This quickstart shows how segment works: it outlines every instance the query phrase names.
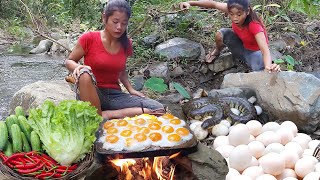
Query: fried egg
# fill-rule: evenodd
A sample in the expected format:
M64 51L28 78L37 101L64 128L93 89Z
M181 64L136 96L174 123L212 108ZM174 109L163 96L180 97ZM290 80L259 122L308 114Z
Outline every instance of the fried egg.
M176 134L180 135L180 137L181 137L183 141L187 141L191 139L192 139L193 136L188 129L184 127L179 127L181 128L177 128L175 131Z
M103 144L103 148L108 149L106 150L121 151L124 149L125 143L125 139L114 134L110 134L112 135L108 135L104 136L104 140L105 139Z
M124 141L126 141L126 147L125 145L124 149L127 150L137 151L149 148L152 144L152 142L147 136L147 135L140 133L138 133L134 135L133 138L128 138Z

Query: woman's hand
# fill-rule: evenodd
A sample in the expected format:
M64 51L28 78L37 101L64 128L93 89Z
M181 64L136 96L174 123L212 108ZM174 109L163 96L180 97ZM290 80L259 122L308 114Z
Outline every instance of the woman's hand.
M146 96L142 93L133 89L134 90L132 90L128 92L132 95L141 96L139 97L144 97Z
M280 72L281 70L280 66L277 64L271 64L270 66L266 66L265 69L266 71L270 73L273 72Z
M84 65L80 65L78 66L74 69L74 70L72 74L75 79L77 80L79 75L80 75L80 71L82 68L86 68L90 70L92 70L90 66Z
M187 2L181 2L179 5L181 10L189 9L191 5Z

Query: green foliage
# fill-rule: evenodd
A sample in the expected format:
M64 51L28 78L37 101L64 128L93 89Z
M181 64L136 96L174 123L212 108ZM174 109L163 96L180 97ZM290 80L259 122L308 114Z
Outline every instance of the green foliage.
M289 18L282 13L281 13L280 9L281 7L280 5L275 3L268 4L267 5L265 1L263 1L263 4L260 4L253 6L253 10L254 10L260 13L261 18L263 19L266 26L269 24L273 24L271 23L280 16L287 20L289 20ZM277 11L277 13L275 15L271 14L272 11L269 11L272 9Z
M156 92L162 93L168 90L168 86L165 84L163 79L162 78L152 77L150 78L145 82L144 86L147 88Z
M318 17L319 17L320 5L320 1L318 0L290 0L289 4L289 8L293 10L298 11L307 15L311 18Z
M190 99L191 98L189 94L181 84L174 82L173 83L173 87L184 97L188 99Z
M295 65L299 65L303 63L300 62L295 60L292 56L288 55L286 55L282 58L284 59L278 59L274 61L277 64L281 64L279 65L283 64L285 65L287 70L292 71L294 71Z

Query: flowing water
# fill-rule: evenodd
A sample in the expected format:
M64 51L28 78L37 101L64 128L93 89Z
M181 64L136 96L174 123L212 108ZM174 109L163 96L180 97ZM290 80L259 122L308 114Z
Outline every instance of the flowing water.
M29 55L23 56L9 55L0 55L0 119L2 119L8 115L8 109L13 95L23 87L32 83L39 81L62 80L67 75L67 71L63 64L64 60L64 57L55 57L45 54L40 54L38 55Z

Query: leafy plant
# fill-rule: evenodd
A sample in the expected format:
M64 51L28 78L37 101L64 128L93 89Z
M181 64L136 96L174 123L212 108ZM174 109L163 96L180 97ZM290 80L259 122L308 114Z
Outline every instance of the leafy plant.
M162 93L168 90L168 86L165 84L163 79L162 78L152 77L150 78L145 82L144 86L147 88L157 92Z
M281 12L278 13L274 15L270 14L270 8L277 8L277 10L281 7L280 5L275 3L267 4L266 4L265 0L263 2L263 4L253 6L253 10L260 12L261 16L261 17L265 22L266 25L271 24L274 20L280 16L284 18L285 19L290 21L288 17L283 15Z
M300 1L295 0L291 0L289 3L289 7L290 9L298 11L303 13L307 15L312 18L315 17L319 16L320 4L319 0L298 0Z
M189 94L181 84L174 82L173 83L173 87L184 97L188 99L190 99L191 98Z
M286 55L282 58L284 59L278 59L274 61L277 64L282 64L286 65L287 70L292 71L294 71L294 66L297 65L303 64L299 61L295 60L292 56L288 55Z

